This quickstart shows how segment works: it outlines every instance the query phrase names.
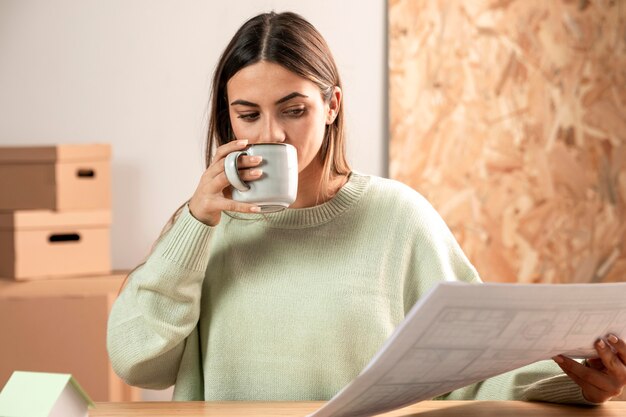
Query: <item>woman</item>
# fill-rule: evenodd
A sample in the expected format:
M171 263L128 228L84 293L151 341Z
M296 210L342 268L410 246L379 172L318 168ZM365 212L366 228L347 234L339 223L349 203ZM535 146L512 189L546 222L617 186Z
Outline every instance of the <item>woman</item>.
M333 58L322 36L306 21L294 13L267 13L251 19L239 29L221 57L212 83L212 103L207 148L207 167L193 196L176 214L145 263L134 270L110 314L107 345L114 369L128 383L149 388L164 388L175 384L174 400L327 400L357 376L417 300L442 279L480 283L478 275L437 213L419 194L398 182L352 173L345 157L341 82ZM530 399L563 402L599 403L620 392L624 384L626 350L622 341L611 342L620 355L605 347L597 350L602 359L585 366L566 358L557 358L569 379L551 362L539 363L453 392L441 398L468 399ZM258 206L232 201L223 165L226 154L259 142L283 142L293 144L298 152L299 185L297 199L290 209L261 216ZM262 176L261 160L245 155L239 163L243 180L254 181Z

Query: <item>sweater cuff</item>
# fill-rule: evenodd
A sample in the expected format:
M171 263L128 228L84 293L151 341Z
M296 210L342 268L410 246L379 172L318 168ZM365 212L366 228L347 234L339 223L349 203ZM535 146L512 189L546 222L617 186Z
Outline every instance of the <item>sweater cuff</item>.
M566 375L558 375L539 382L527 392L527 400L534 401L543 401L556 403L588 405L592 406L599 405L599 403L594 403L589 401L584 398L581 387L576 384L571 378Z
M214 228L199 221L192 216L190 212L187 203L181 210L180 215L171 228L162 238L155 251L155 255L173 262L186 269L196 271L201 271L205 270L209 259L209 253L208 249L211 233Z

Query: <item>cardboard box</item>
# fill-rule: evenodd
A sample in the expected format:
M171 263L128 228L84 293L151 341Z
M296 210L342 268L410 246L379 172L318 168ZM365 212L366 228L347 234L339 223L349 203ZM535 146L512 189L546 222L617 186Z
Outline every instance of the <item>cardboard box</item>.
M121 272L109 275L84 279L62 279L41 281L19 282L0 279L0 333L3 341L0 345L0 387L5 385L14 370L42 372L71 373L94 401L134 401L140 399L140 389L128 386L115 374L110 364L106 347L107 320L113 301L117 296L126 274Z
M73 210L94 209L111 209L111 182L110 165L111 147L107 144L69 144L67 145L19 147L0 147L0 211L27 209Z
M0 277L11 278L19 280L48 278L94 274L107 274L111 271L110 248L110 234L111 212L106 210L71 212L60 212L27 210L4 213L0 213Z

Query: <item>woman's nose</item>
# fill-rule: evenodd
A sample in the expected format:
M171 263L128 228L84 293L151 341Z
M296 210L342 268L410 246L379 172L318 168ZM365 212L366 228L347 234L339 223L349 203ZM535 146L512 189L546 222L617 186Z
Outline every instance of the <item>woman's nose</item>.
M267 117L262 124L261 129L259 136L259 142L271 143L272 142L284 142L286 136L284 131L282 127L278 121L271 117Z

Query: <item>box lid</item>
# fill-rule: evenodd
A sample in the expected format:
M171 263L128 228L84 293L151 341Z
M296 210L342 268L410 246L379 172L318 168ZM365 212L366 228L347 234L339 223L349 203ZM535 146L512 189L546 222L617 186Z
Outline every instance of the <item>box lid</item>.
M0 147L0 163L22 163L45 162L73 162L101 160L108 160L111 156L111 144L57 144L59 145L39 146L4 146Z
M46 210L20 210L9 212L0 212L0 229L22 230L47 228L54 227L83 227L106 226L111 225L111 210L68 211L61 212Z

